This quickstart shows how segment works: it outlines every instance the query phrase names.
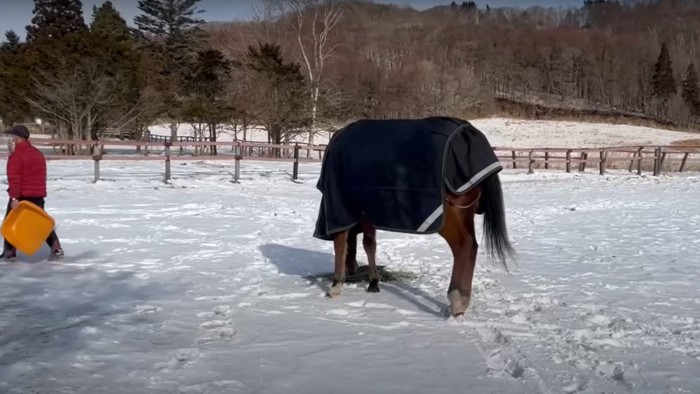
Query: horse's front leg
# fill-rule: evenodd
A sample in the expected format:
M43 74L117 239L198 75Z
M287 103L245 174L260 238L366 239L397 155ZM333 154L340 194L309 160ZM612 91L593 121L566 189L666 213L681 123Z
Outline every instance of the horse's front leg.
M448 296L452 316L460 316L464 314L470 305L472 294L472 284L478 246L475 240L471 238L471 242L465 242L459 246L460 252L455 254L455 266L452 279L448 291Z
M459 276L453 276L451 287L452 291L449 296L450 300L453 305L453 316L462 315L469 306L472 295L472 284L478 249L478 245L476 238L474 220L474 212L469 210L465 219L463 216L463 228L465 231L463 242L458 247L460 252L455 255L455 266L460 265L461 269ZM458 264L457 260L458 255L460 260Z
M460 240L451 248L453 253L453 270L451 279L447 294L447 297L450 304L449 308L449 312L451 316L455 317L463 315L469 307L471 296L471 286L466 286L465 278L468 274L469 268L467 263L469 254L468 249L468 243L464 239Z
M333 240L334 246L334 255L335 259L334 278L329 293L329 297L336 297L340 295L342 291L342 287L346 279L346 267L345 263L347 250L347 245L348 233L346 230L335 235Z
M472 293L472 281L478 247L475 236L474 221L475 203L464 206L448 206L446 210L446 222L441 234L447 241L453 254L453 271L447 295L450 304L448 313L454 317L463 315L469 307ZM467 200L463 196L461 200Z

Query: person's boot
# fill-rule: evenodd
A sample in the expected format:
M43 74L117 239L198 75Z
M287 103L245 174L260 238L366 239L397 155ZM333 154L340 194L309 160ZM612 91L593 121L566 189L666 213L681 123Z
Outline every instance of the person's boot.
M56 240L52 246L51 251L50 260L53 260L52 261L61 259L64 257L64 253L58 240Z
M11 250L7 251L3 251L1 258L6 262L12 262L16 261L16 251L14 250Z

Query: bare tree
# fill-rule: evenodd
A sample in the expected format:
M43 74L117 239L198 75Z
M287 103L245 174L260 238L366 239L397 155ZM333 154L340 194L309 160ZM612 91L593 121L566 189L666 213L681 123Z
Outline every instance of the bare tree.
M136 124L137 119L145 115L157 105L158 95L145 88L136 102L126 102L119 88L124 79L119 75L106 75L94 62L86 61L68 72L54 75L44 72L39 73L37 77L33 78L34 88L32 93L23 97L35 111L54 121L58 127L59 137L79 140L101 139L106 129L119 129Z
M325 65L332 56L340 44L333 44L331 40L333 31L342 15L343 11L340 1L336 0L264 0L267 16L276 16L290 27L294 33L297 43L300 57L299 61L305 68L309 81L311 108L311 125L309 131L309 144L313 144L318 118L320 99L323 89Z

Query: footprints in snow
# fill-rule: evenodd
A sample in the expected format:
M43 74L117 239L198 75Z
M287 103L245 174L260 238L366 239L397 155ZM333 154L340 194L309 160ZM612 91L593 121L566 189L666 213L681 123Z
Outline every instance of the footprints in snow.
M350 308L335 308L327 310L323 313L326 315L340 317L364 317L371 313L376 312L386 313L387 312L393 313L404 316L414 316L419 314L419 312L399 308L392 305L381 303L362 301L346 302L345 305Z
M213 342L217 340L228 340L236 335L236 331L232 326L232 319L229 317L232 311L230 306L226 305L219 305L211 312L205 312L198 314L198 317L208 319L200 324L200 327L206 331L207 334L197 339L197 344L204 344Z

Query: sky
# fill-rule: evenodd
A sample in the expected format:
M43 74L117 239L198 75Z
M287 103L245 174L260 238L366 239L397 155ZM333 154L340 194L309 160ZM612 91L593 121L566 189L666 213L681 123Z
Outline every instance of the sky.
M250 18L253 14L254 6L259 1L255 0L201 0L198 8L206 11L200 16L206 21L227 21ZM23 39L26 35L25 26L31 22L34 0L0 0L0 33L4 36L4 31L13 30ZM481 7L485 7L488 3L491 7L528 7L537 5L545 7L570 6L580 7L584 0L480 0L475 2ZM374 0L378 3L390 3L410 6L417 9L424 9L439 5L449 5L452 0ZM140 12L137 8L138 0L112 0L112 2L128 23L132 24L133 18ZM93 5L101 4L104 0L83 0L85 22L90 23Z

